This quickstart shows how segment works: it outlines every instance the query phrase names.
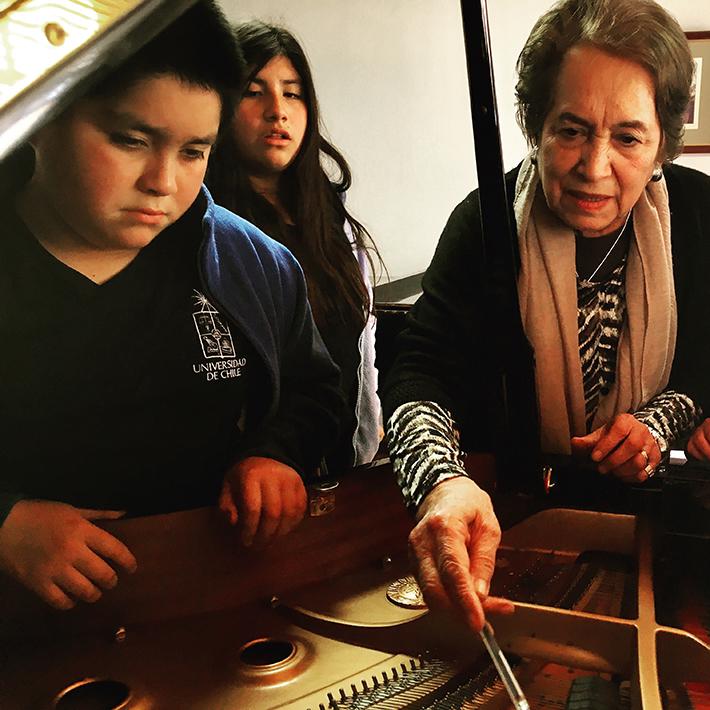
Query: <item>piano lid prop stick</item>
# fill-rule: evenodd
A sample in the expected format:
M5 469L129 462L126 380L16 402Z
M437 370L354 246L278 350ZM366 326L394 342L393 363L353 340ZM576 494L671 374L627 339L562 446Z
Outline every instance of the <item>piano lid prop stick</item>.
M516 710L530 710L530 707L516 678L496 639L492 628L489 623L486 623L480 633L481 638L506 689L515 709Z

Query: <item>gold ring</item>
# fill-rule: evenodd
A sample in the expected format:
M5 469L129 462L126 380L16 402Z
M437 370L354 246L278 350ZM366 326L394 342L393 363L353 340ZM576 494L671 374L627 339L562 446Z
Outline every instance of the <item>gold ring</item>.
M643 456L645 461L648 463L649 459L649 455L647 451L646 450L642 448L639 453Z
M643 469L649 479L650 478L654 475L654 468L649 464L647 464L644 469Z

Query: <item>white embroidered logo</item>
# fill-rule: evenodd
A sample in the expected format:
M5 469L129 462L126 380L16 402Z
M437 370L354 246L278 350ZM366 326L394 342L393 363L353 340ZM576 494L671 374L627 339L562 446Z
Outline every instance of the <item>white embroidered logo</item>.
M234 345L229 327L222 317L203 294L194 289L195 305L199 307L198 311L193 312L193 320L198 333L205 358L222 358L233 357L235 353Z
M195 304L199 309L192 314L204 357L207 362L193 364L193 373L203 375L206 381L213 382L241 377L247 361L245 357L237 357L234 341L228 324L224 318L202 293L194 289L194 296Z

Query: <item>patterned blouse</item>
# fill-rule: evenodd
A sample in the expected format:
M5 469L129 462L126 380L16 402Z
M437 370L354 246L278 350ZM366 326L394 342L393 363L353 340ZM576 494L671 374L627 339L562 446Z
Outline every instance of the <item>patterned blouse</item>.
M459 432L449 411L433 402L416 401L403 404L392 415L387 425L387 435L393 467L408 506L416 508L435 485L449 478L465 475L459 445ZM626 260L625 255L618 265L599 282L590 282L577 277L579 347L584 391L587 428L589 432L600 401L609 391L615 380L617 351L626 309L624 275ZM648 427L663 453L667 451L671 442L692 430L702 418L702 411L688 396L671 390L664 390L633 415Z

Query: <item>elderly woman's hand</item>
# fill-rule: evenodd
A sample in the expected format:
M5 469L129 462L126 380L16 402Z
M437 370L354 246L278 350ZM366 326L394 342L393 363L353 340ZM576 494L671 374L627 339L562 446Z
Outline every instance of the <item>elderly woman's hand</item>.
M514 607L510 601L487 596L494 569L496 551L502 534L489 497L473 480L462 476L443 481L429 493L420 506L417 515L418 523L411 533L409 539L410 551L417 568L417 578L428 605L433 608L452 608L463 616L467 624L474 630L479 631L485 623L485 612L511 613Z
M690 437L687 447L687 452L696 459L705 460L710 460L710 418L706 418L696 429Z
M642 482L647 480L661 460L661 452L648 427L639 421L632 414L624 413L616 416L612 421L583 437L572 437L571 442L573 455L588 455L597 465L598 471L603 474L611 473L627 483Z

